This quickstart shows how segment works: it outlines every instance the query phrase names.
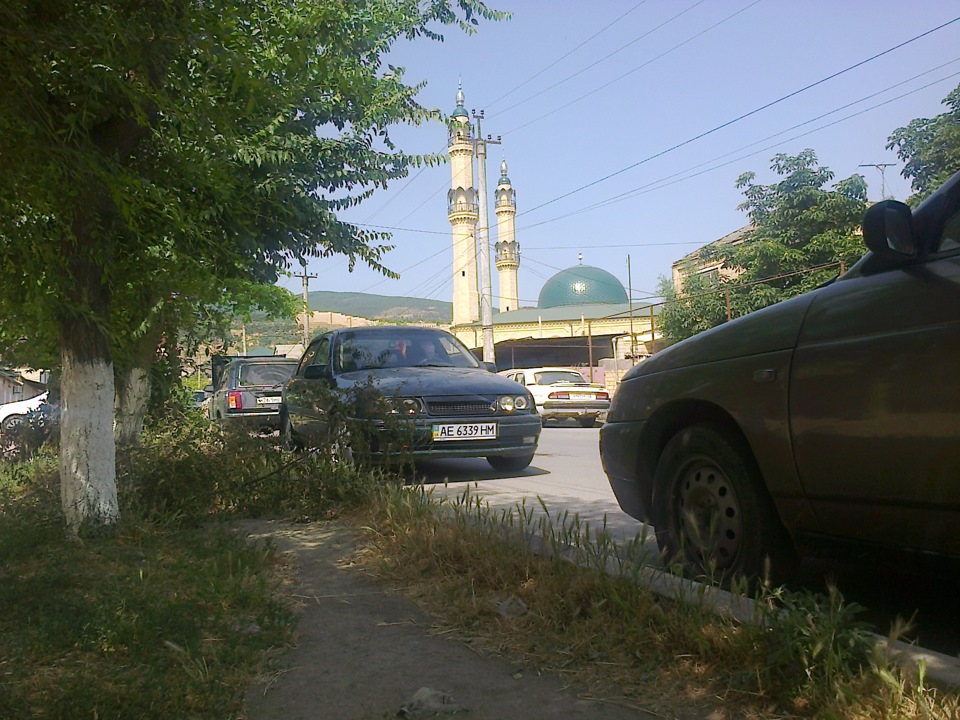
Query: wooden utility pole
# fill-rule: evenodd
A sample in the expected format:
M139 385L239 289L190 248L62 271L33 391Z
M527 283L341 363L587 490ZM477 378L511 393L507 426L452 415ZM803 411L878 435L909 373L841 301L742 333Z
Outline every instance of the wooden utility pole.
M309 344L309 324L310 310L308 296L308 287L309 279L318 277L315 275L307 274L305 264L302 273L298 275L293 276L298 277L302 279L303 298L304 306L303 339L304 352Z

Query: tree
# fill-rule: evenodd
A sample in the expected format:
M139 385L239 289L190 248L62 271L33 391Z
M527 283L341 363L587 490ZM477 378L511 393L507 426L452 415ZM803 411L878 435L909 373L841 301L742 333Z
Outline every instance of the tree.
M313 0L309 2L183 2L175 0L13 0L0 6L0 154L5 172L0 175L0 306L21 318L40 317L57 329L62 369L61 488L68 528L77 533L84 523L109 524L117 519L114 428L114 357L130 355L130 337L149 334L153 313L184 285L244 278L272 284L289 264L311 256L341 253L389 274L380 261L390 236L343 223L336 215L421 163L438 159L404 154L392 142L387 128L397 123L416 124L439 116L414 100L421 85L405 86L402 68L381 65L384 53L400 38L441 38L430 26L454 23L471 32L478 18L501 19L478 0Z
M747 212L751 226L740 243L704 248L700 254L700 262L720 264L727 272L704 277L692 276L685 279L682 293L678 295L666 280L661 283L668 304L662 314L665 335L673 342L726 321L728 301L730 317L736 317L813 289L856 261L864 251L857 231L866 205L866 182L860 174L835 183L833 189L824 188L835 177L830 170L819 166L815 153L808 149L795 156L779 154L772 159L771 168L784 179L770 185L755 184L753 172L743 173L737 182L747 199L738 207Z
M943 100L949 111L931 118L919 118L894 131L888 139L887 149L894 149L905 165L901 175L910 179L914 193L907 202L915 206L960 169L960 85Z

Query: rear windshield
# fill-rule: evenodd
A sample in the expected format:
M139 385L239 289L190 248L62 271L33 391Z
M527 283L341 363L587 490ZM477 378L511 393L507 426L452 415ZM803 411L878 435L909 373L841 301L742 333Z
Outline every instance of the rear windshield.
M284 383L291 378L296 367L295 363L252 363L240 365L238 375L238 386L274 386Z
M543 372L535 373L535 380L538 385L549 385L559 383L585 383L583 376L574 371L545 371Z

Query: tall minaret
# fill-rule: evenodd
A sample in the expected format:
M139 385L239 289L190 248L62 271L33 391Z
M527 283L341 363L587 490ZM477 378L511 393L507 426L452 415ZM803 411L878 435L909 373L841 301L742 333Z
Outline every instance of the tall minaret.
M520 247L515 238L515 227L516 205L515 192L507 175L507 164L505 160L501 163L501 175L496 190L496 201L495 210L497 221L496 265L499 275L499 308L502 313L519 309L517 273L520 261Z
M479 214L477 193L473 180L473 166L474 148L470 118L464 107L464 95L461 87L457 94L457 105L451 116L448 128L448 150L452 172L452 184L448 194L448 218L452 226L453 265L453 325L459 325L479 321L479 306L476 231Z

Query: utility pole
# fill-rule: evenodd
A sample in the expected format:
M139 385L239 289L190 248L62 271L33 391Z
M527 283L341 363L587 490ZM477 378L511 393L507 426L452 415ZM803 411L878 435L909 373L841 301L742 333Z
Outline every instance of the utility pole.
M881 200L886 199L885 182L885 169L896 165L893 163L874 163L872 164L861 164L857 167L865 168L866 167L871 167L876 169L880 172L881 178Z
M303 272L298 275L293 275L302 279L302 285L304 308L303 339L304 352L309 344L309 322L310 312L308 296L308 287L309 279L313 278L317 278L317 275L311 275L306 272L306 263L303 263Z
M480 318L483 336L483 357L485 362L495 362L495 352L492 316L492 289L486 173L486 144L501 144L500 135L495 141L490 135L485 141L481 129L481 121L484 117L484 111L477 112L473 109L472 114L477 123L477 137L474 144L478 165L478 183L479 219L477 228L476 239L479 246L480 276Z
M635 365L636 348L634 330L633 317L632 287L631 264L630 254L627 254L626 258L628 277L628 297L629 319L630 343L631 364Z

